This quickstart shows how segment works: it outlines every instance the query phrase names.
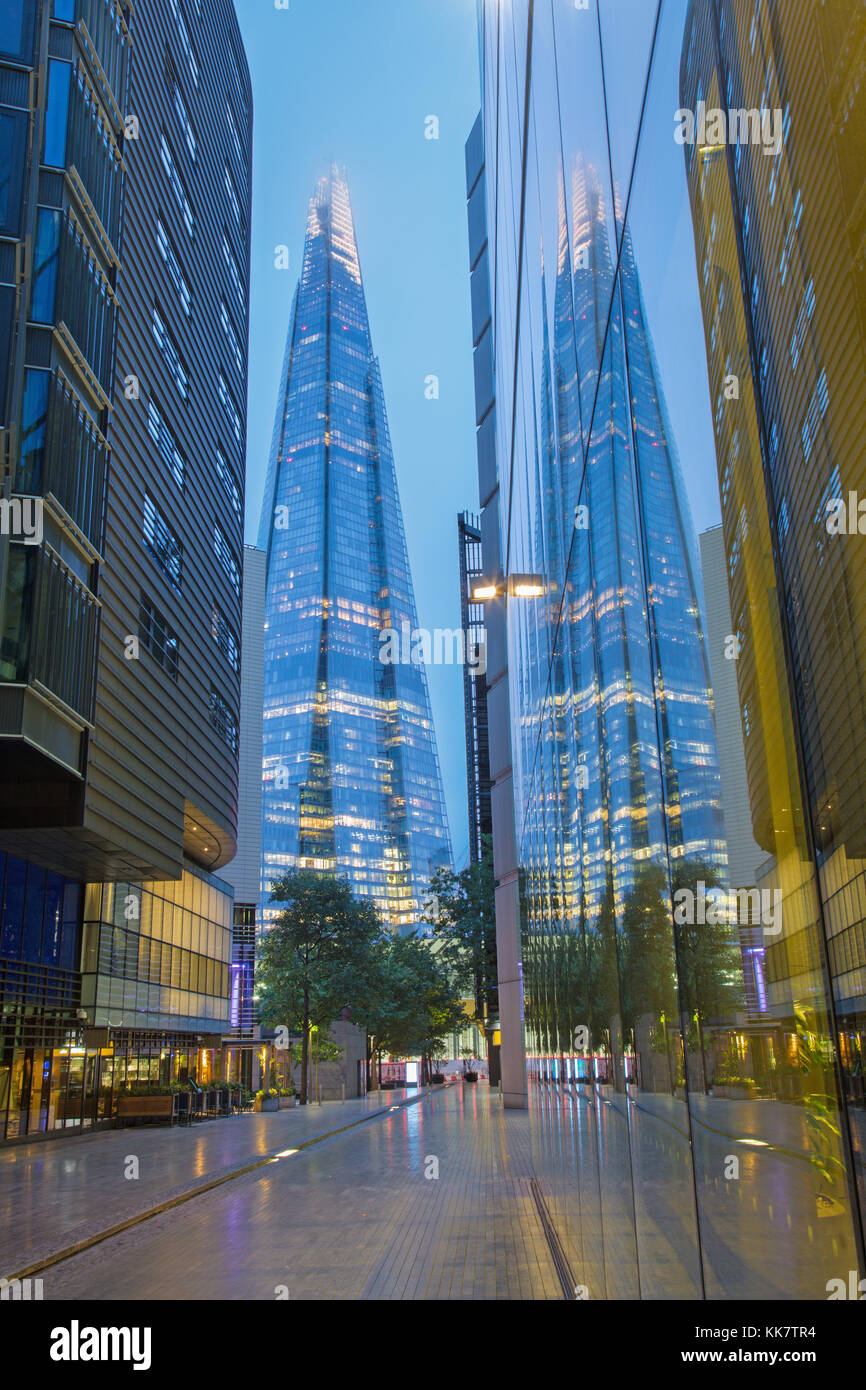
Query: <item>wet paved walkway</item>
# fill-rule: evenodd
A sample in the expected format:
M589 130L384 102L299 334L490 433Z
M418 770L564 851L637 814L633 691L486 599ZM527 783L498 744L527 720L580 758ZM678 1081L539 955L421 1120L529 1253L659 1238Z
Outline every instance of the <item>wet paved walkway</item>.
M11 1273L231 1170L270 1156L272 1161L43 1270L44 1299L561 1299L563 1294L531 1189L529 1115L502 1112L500 1100L485 1087L454 1086L406 1105L410 1092L381 1092L363 1100L257 1116L239 1116L182 1130L142 1129L19 1147L0 1153L0 1270ZM289 1149L367 1116L365 1122L293 1154ZM139 1179L123 1177L132 1155L139 1159Z

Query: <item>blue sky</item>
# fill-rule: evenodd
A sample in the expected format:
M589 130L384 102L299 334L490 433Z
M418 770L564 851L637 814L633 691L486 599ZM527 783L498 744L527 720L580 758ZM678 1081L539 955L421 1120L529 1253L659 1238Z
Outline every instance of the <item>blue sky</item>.
M246 536L255 541L291 301L301 262L307 203L317 180L334 160L347 169L375 352L380 358L420 622L427 628L459 626L456 519L459 509L478 509L463 146L479 107L476 0L289 0L289 9L277 10L271 0L235 0L255 95ZM427 669L456 861L464 863L468 845L461 671L441 665ZM274 269L274 247L289 246L289 270ZM425 377L439 376L439 400L425 399ZM439 140L425 139L425 118L438 117Z

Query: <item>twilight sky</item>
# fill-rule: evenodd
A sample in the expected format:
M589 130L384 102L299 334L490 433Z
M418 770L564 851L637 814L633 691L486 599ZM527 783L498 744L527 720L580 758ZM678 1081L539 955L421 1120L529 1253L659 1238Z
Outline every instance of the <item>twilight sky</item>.
M420 624L428 628L460 626L455 517L460 509L478 509L463 146L479 107L475 0L289 0L289 9L277 10L271 0L235 0L252 79L254 99L254 160L246 536L255 541L291 300L300 269L308 198L332 161L346 166L375 352L380 358ZM463 863L468 850L461 668L441 666L427 668L456 863ZM440 377L439 400L426 400L423 383L430 373ZM290 247L289 270L274 269L274 246ZM439 140L425 140L425 117L438 116Z

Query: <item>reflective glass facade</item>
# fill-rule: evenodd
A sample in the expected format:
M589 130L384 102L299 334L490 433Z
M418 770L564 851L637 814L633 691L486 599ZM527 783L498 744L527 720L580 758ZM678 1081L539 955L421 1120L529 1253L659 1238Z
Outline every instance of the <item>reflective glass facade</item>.
M379 368L373 351L346 181L335 172L320 182L309 208L302 273L292 309L258 543L268 554L264 676L262 888L266 903L271 881L292 866L313 867L349 876L357 895L372 899L393 929L406 929L417 921L431 869L450 858L449 837L425 673L405 641L405 660L382 662L382 632L414 633L417 619Z
M467 147L473 303L479 274L489 281L490 323L474 325L484 550L504 574L540 577L541 596L507 599L507 674L518 852L524 1020L503 1017L502 1029L524 1027L536 1172L574 1278L594 1298L825 1298L828 1281L863 1268L863 954L860 844L863 810L863 548L848 496L862 483L863 277L854 249L864 170L862 142L854 138L866 28L855 5L743 0L590 0L585 8L552 0L482 4L482 118ZM693 514L700 530L722 528L724 556L706 605ZM700 117L700 108L756 109L724 146ZM718 748L742 747L723 797ZM845 499L846 533L828 531L832 499ZM692 144L677 138L683 107L696 115ZM736 881L730 881L725 809L734 825ZM715 704L711 672L735 670ZM494 790L494 836L506 813Z

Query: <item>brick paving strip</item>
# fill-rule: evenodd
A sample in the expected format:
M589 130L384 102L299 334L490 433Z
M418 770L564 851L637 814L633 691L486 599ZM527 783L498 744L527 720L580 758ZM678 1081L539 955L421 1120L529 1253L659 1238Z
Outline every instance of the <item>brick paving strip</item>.
M62 1156L43 1161L50 1145L33 1145L0 1200L0 1232L4 1212L24 1233L4 1232L7 1245L16 1238L18 1278L47 1270L44 1297L53 1300L274 1300L274 1317L291 1318L291 1302L299 1300L560 1300L572 1296L550 1245L534 1179L532 1130L527 1112L504 1111L497 1095L456 1085L419 1095L398 1092L341 1106L336 1117L294 1111L202 1126L201 1138L186 1131L142 1131L132 1144L130 1132L109 1137L108 1151L96 1141L62 1142ZM146 1192L130 1193L121 1168L137 1146ZM187 1176L187 1190L167 1193L168 1182ZM235 1162L230 1171L216 1171L232 1151ZM84 1211L91 1219L90 1230L76 1224ZM95 1230L94 1210L106 1229ZM440 1167L428 1172L433 1155Z
M306 1139L293 1139L290 1146L269 1149L266 1154L250 1163L231 1167L206 1181L176 1191L160 1203L147 1207L120 1221L61 1248L45 1252L18 1270L2 1276L9 1280L31 1277L106 1240L233 1180L254 1172L278 1160L280 1156L301 1151L354 1128L372 1119L422 1102L429 1092L421 1091L405 1099L378 1106L345 1124L329 1128ZM91 1138L95 1143L106 1142L105 1135L70 1136L70 1145L77 1146ZM34 1144L24 1161L35 1162L44 1155L44 1144L38 1144L39 1156L33 1154ZM318 1107L309 1106L306 1113L314 1119L325 1118L317 1113ZM296 1110L279 1113L298 1115L306 1112ZM51 1149L62 1144L64 1140L53 1140ZM127 1130L126 1134L130 1137L141 1130ZM11 1223L14 1231L15 1215L10 1215ZM245 1116L234 1117L244 1123ZM159 1127L164 1136L167 1130ZM213 1124L226 1123L218 1120ZM67 1155L73 1150L65 1149Z
M284 1158L199 1194L199 1200L141 1221L90 1251L51 1264L43 1296L52 1301L271 1300L275 1327L293 1333L292 1304L298 1301L407 1301L560 1300L572 1296L553 1257L534 1191L533 1136L528 1112L505 1111L497 1095L458 1085L425 1097L426 1104L391 1104L375 1124L347 1126L324 1142L283 1150Z

